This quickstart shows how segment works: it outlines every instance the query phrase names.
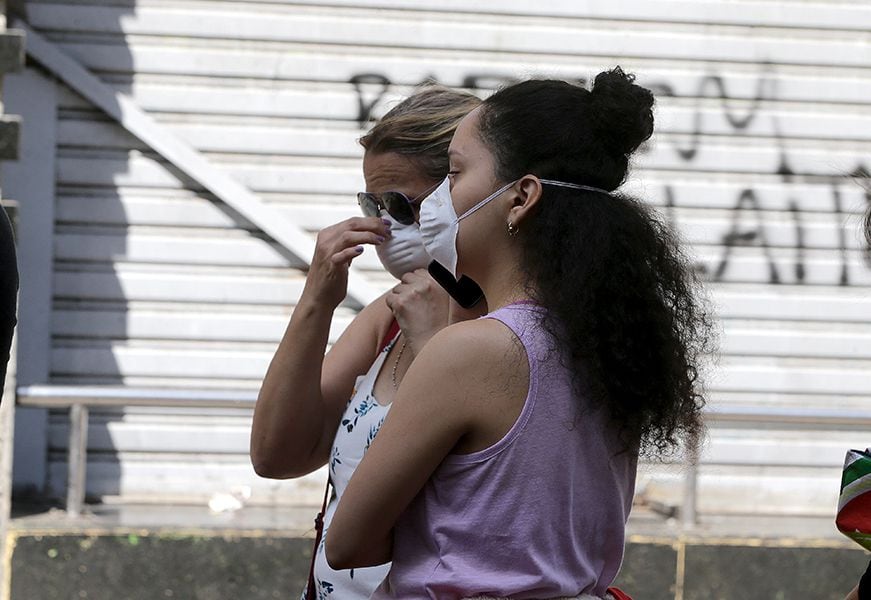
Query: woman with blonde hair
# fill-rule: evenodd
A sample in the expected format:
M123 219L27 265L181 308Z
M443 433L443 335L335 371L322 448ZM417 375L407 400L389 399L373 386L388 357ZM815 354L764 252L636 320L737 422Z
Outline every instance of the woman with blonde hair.
M329 463L329 474L335 493L326 510L324 522L327 533L336 507L353 472L381 427L397 388L415 356L434 333L449 324L449 299L424 270L431 260L423 246L415 219L419 202L448 172L447 148L459 120L481 103L475 96L434 85L420 89L388 112L360 141L365 150L362 168L367 190L358 194L358 202L375 216L355 217L326 228L318 234L315 252L302 293L263 382L254 412L250 454L256 472L261 476L279 479L303 476ZM329 351L324 355L334 312L346 295L349 263L362 252L364 243L374 245L382 263L401 283L366 307L352 321ZM321 543L315 552L314 577L317 598L348 600L367 598L387 573L387 566L336 572L328 566Z

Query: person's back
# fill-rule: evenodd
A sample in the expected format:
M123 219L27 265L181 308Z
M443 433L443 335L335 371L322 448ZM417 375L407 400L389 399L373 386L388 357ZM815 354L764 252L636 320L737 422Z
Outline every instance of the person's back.
M529 361L528 395L519 418L505 437L482 452L448 455L398 522L394 544L394 562L388 580L373 597L454 599L476 594L517 598L549 598L574 595L580 590L601 597L618 572L622 560L625 523L631 507L636 469L636 450L621 448L618 433L604 412L574 392L571 373L565 367L551 337L541 325L543 310L535 305L520 302L501 308L487 316L505 324L521 342Z

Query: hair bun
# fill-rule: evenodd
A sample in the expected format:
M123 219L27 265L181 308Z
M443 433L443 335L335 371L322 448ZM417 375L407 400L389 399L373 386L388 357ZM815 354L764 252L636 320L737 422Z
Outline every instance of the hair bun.
M616 154L627 156L631 154L652 135L654 126L652 109L654 102L654 97L651 91L634 83L635 75L626 73L618 66L611 70L602 72L596 76L589 97L589 104L597 132L606 148Z

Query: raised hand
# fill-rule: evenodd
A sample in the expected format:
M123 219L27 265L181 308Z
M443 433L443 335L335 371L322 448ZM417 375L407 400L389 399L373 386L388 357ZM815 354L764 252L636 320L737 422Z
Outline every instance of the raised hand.
M426 269L420 269L404 274L400 282L385 296L386 303L393 313L415 356L428 340L437 332L447 326L449 313L449 296L432 278Z
M343 301L347 292L348 269L353 259L362 253L364 244L378 245L390 236L390 222L377 217L353 217L323 229L318 233L315 250L302 296L308 297L333 309Z

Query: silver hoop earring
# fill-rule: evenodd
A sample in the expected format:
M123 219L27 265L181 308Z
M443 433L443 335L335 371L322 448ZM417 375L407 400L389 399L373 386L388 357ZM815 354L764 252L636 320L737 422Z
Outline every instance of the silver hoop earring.
M507 228L509 236L513 237L517 235L519 228L509 221L507 224Z

